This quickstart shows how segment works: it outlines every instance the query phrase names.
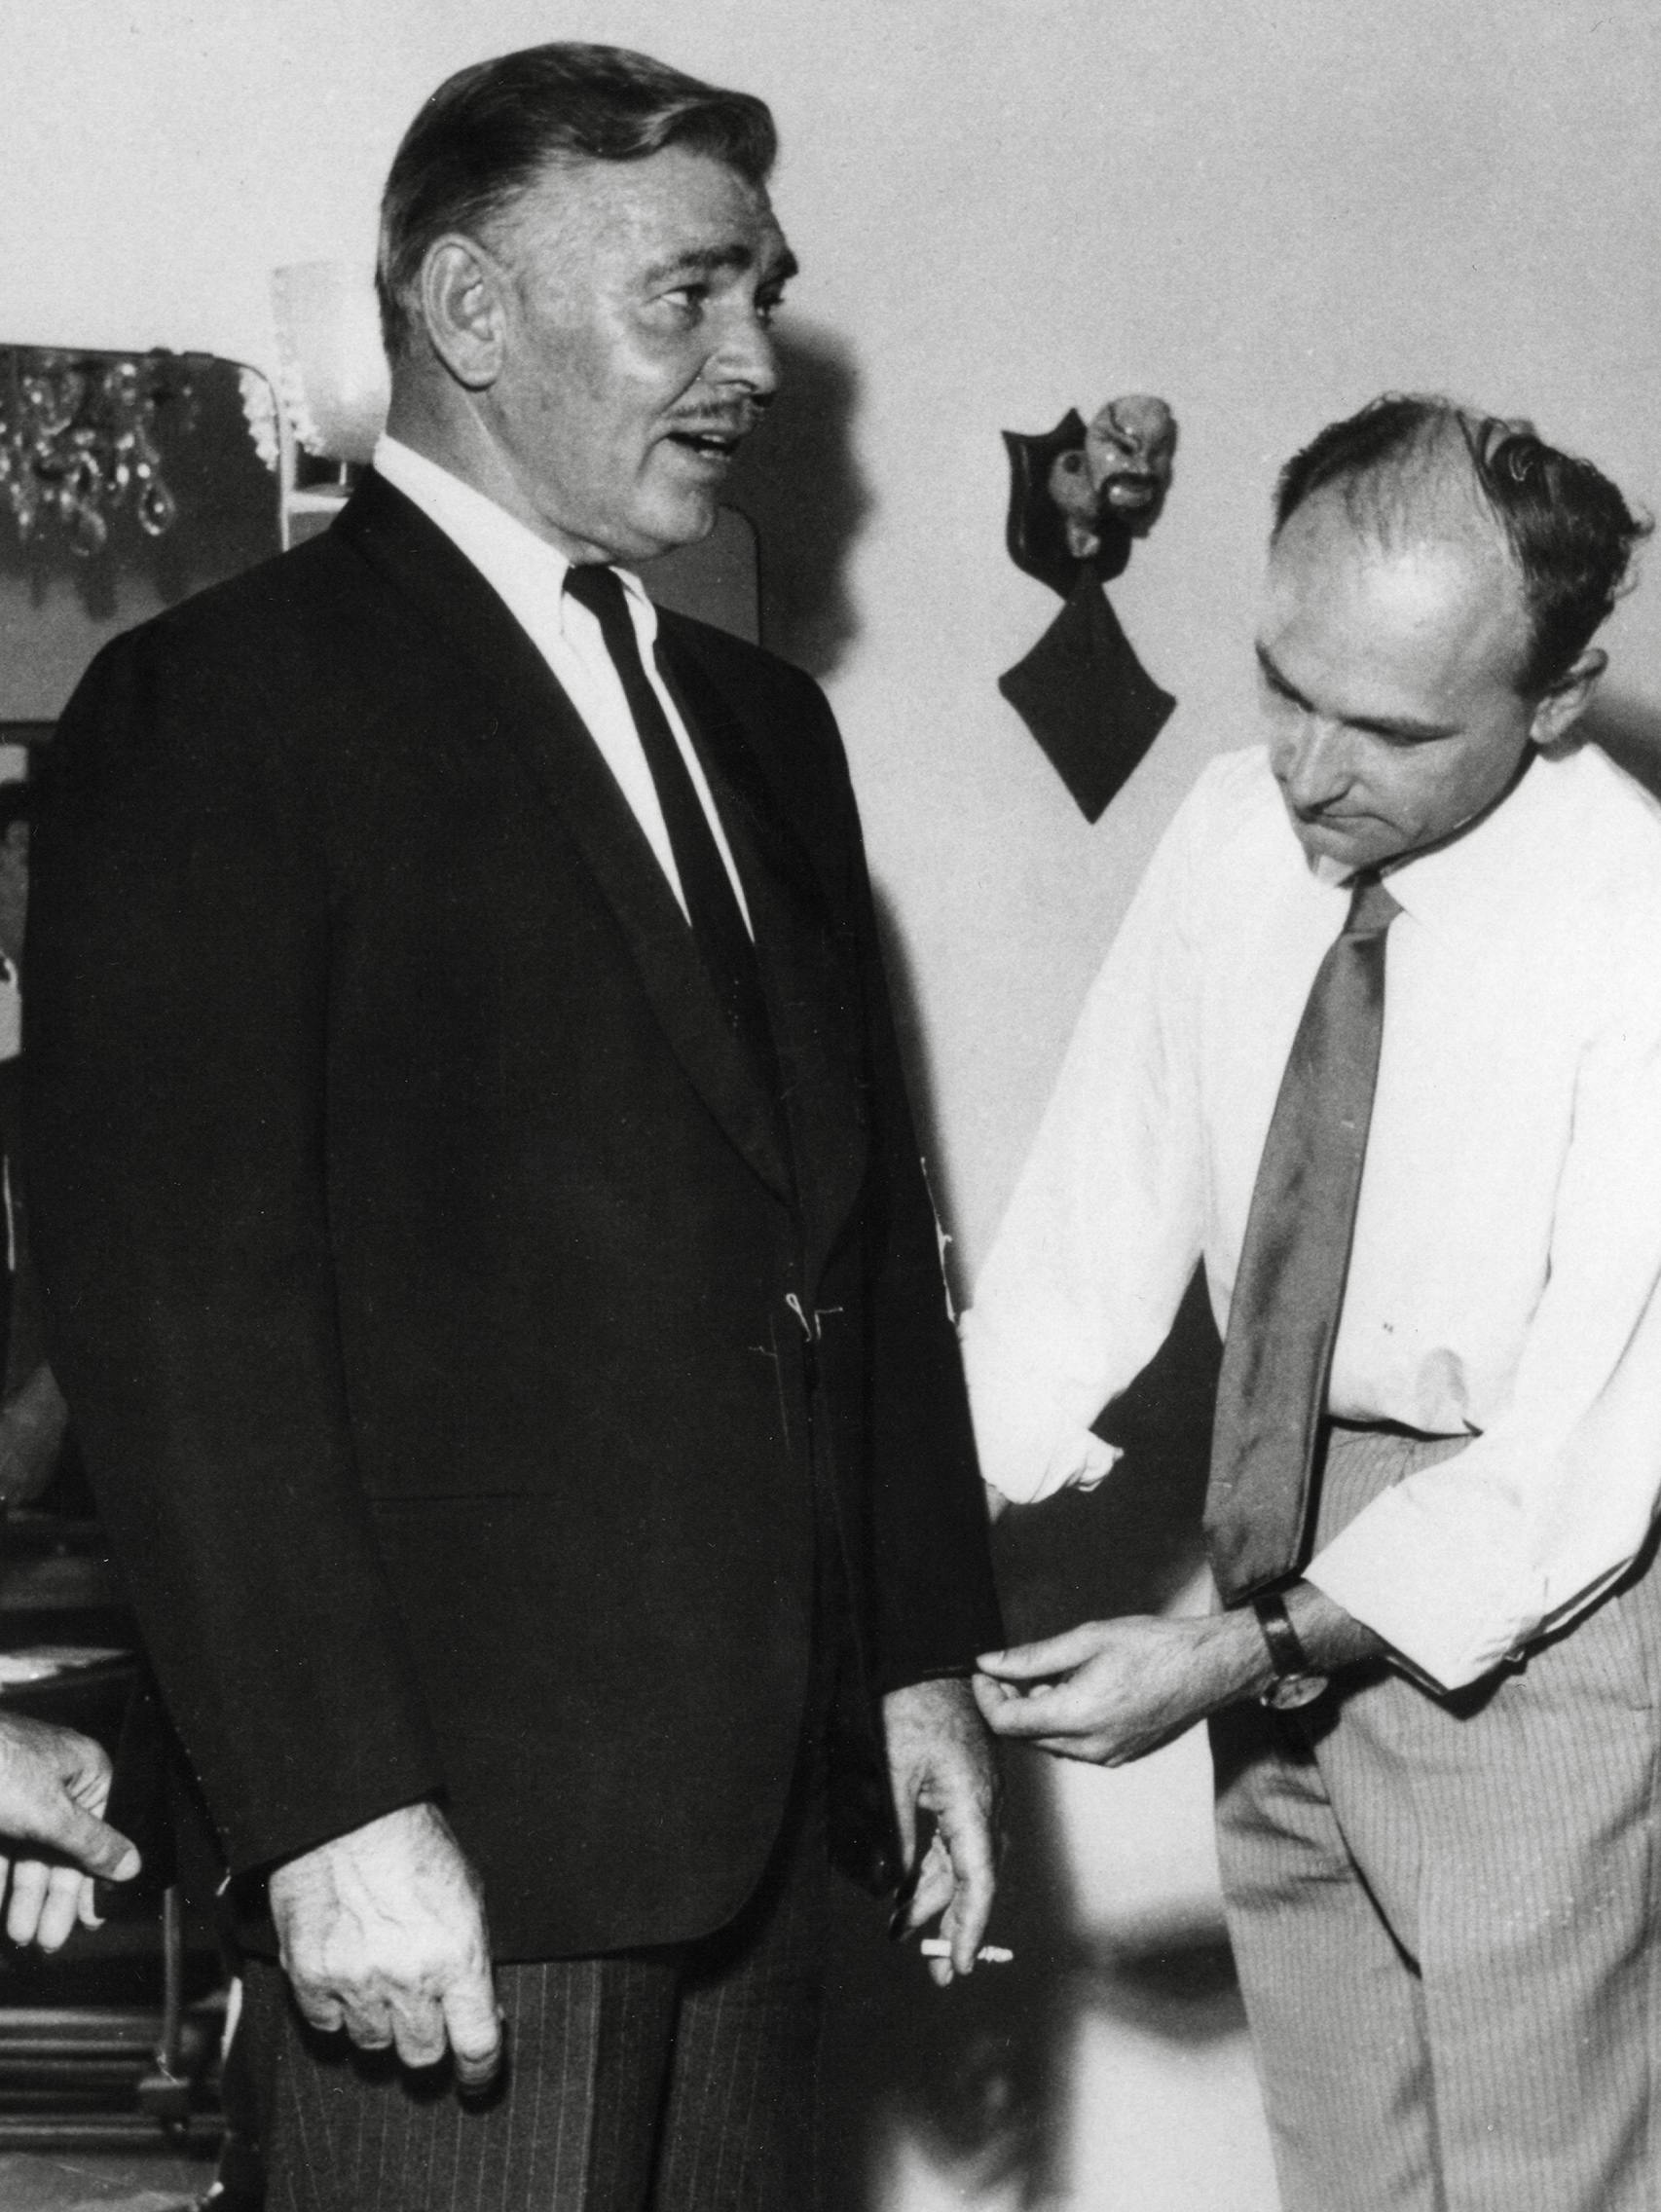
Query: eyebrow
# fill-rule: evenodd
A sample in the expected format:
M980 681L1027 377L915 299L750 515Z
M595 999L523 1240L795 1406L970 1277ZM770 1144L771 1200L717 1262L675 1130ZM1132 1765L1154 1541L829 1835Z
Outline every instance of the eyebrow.
M1422 721L1411 718L1370 717L1354 716L1341 718L1347 726L1366 733L1417 742L1425 742L1458 735L1461 724ZM1255 645L1256 656L1263 675L1274 690L1307 712L1317 712L1311 702L1305 697L1278 667L1269 650L1260 641Z
M728 245L689 249L647 270L647 284L655 285L677 277L715 275L729 271L745 272L755 266L757 258L751 247L736 241ZM782 284L797 275L799 266L794 255L788 248L775 260L762 266L762 281Z

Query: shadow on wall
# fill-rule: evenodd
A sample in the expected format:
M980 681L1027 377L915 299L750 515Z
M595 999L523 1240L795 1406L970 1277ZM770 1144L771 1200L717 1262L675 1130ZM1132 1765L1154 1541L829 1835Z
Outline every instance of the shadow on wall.
M1584 736L1601 747L1651 793L1661 799L1661 710L1654 703L1614 690L1598 694L1579 726Z
M941 1146L938 1105L913 968L894 904L881 884L873 886L877 930L895 1022L895 1026L918 1140L938 1218L943 1228L955 1218L949 1164ZM969 1286L962 1278L949 1242L943 1255L953 1308L960 1309L967 1303Z
M1014 1751L1006 1760L1006 1858L992 1936L1015 1951L1015 1963L937 1992L911 1948L883 1944L880 1918L865 1900L843 1897L826 2080L827 2203L836 2212L871 2212L880 2203L885 2146L901 2128L973 2192L1006 2190L1029 2207L1058 2201L1067 2187L1074 2047L1089 2020L1111 2018L1184 2050L1242 2033L1244 2021L1226 1943L1212 1925L1149 1931L1137 1943L1111 1942L1083 1923L1068 1874L1042 1753ZM1219 1345L1199 1275L1164 1348L1100 1425L1126 1453L1112 1481L1090 1494L1069 1493L1004 1518L994 1546L1011 1641L1050 1635L1080 1620L1158 1608L1191 1581L1202 1552L1200 1529Z
M796 320L777 334L781 386L764 429L742 449L722 496L757 527L760 549L763 644L821 680L833 673L857 632L857 619L845 577L847 559L872 502L854 455L851 431L859 394L859 378L846 348L832 334Z
M930 1981L913 1946L884 1942L882 1909L839 1883L821 2118L829 2212L875 2212L896 2130L904 2131L975 2188L1006 2188L1035 2207L1060 2191L1071 2129L1071 2052L1090 2017L1113 2017L1186 2049L1239 2033L1244 2023L1227 1948L1212 1926L1153 1931L1134 1945L1107 1941L1084 1923L1071 1885L1044 1754L1016 1752L1007 1760L1005 1821L1009 1849L993 1934L1016 1958L941 1993ZM1090 1495L1070 1494L1006 1518L995 1550L1010 1641L1029 1641L1086 1619L1159 1608L1190 1581L1201 1556L1200 1527L1218 1347L1202 1284L1198 1277L1165 1348L1103 1419L1103 1432L1126 1451L1113 1481ZM859 377L844 348L830 335L794 322L780 337L782 390L763 434L743 450L726 494L756 524L761 550L763 643L822 679L834 672L859 630L844 569L871 501L852 450ZM878 892L878 921L919 1135L943 1221L954 1215L913 975L893 904Z

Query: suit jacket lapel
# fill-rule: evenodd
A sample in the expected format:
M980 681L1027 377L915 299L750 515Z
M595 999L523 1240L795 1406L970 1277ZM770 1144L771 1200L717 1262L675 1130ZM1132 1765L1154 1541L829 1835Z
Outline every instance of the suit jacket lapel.
M495 592L441 530L390 486L370 473L334 526L401 592L421 604L425 614L474 665L504 735L515 745L607 900L623 934L657 1019L685 1072L738 1149L778 1195L790 1196L791 1180L772 1109L742 1049L724 1021L682 911L637 821L581 719L536 648Z
M752 737L727 694L716 684L679 625L667 620L660 631L658 664L701 753L735 855L754 924L802 1208L809 1281L816 1276L859 1196L866 1169L865 1056L860 976L853 943L828 902L814 862L761 765L764 736Z

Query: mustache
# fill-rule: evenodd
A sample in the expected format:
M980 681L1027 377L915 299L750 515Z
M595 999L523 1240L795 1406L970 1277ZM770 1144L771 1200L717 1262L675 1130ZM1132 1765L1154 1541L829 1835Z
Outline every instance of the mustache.
M703 408L675 413L667 420L669 429L692 434L744 437L758 426L771 401L771 395L757 394L721 408Z

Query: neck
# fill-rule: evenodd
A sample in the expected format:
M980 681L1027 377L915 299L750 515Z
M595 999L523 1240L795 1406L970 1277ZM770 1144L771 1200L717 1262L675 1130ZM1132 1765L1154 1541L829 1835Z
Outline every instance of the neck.
M394 372L391 403L386 426L388 434L504 510L574 564L608 558L602 550L571 537L551 524L526 495L497 441L491 436L473 395L445 376L442 381L412 366Z

